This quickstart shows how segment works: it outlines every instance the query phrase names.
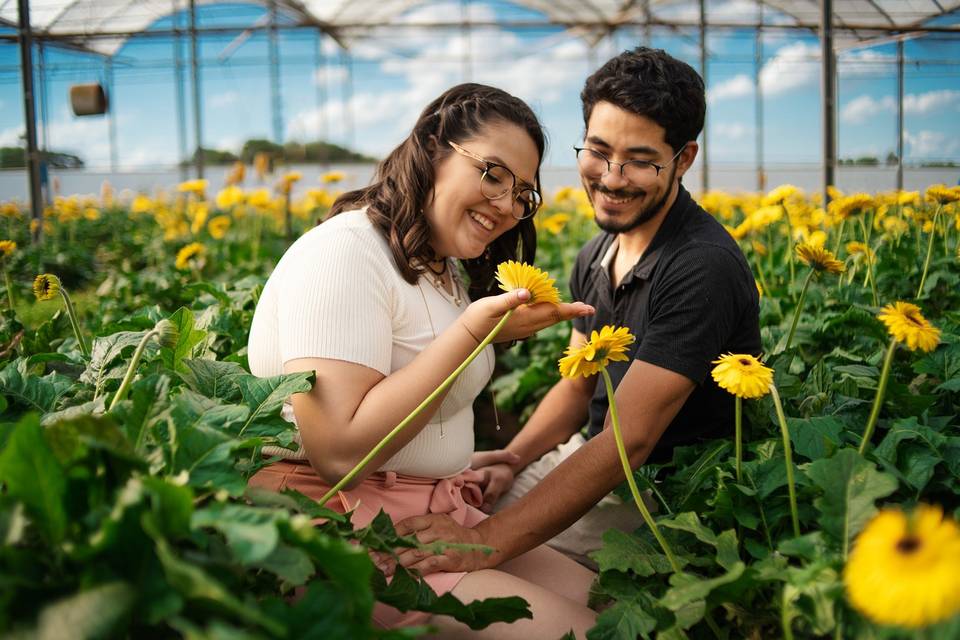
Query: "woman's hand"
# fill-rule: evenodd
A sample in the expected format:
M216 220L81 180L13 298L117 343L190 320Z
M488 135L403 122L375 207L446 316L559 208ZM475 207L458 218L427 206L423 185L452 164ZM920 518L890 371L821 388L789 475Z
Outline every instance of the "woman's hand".
M471 461L471 468L482 473L484 477L481 486L483 502L480 508L485 513L492 513L493 507L502 495L509 491L514 481L514 465L519 464L519 457L514 453L504 450L474 452Z
M591 315L596 312L593 307L581 302L553 304L547 302L526 306L531 294L525 289L518 289L499 295L482 298L470 304L460 317L460 321L468 332L480 343L507 311L515 310L494 341L505 342L527 337L548 326L577 317Z

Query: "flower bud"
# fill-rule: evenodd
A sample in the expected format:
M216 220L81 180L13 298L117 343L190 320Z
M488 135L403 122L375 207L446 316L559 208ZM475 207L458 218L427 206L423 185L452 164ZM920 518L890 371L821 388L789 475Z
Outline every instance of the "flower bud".
M52 299L60 292L61 282L59 278L52 274L42 274L35 277L33 287L33 291L38 301L44 301Z
M175 348L179 340L179 330L169 319L162 319L155 325L154 329L157 333L157 341L162 347Z

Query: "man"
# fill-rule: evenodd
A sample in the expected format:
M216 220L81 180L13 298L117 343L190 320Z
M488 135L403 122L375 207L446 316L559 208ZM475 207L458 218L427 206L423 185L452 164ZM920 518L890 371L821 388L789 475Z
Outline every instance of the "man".
M582 147L577 148L578 168L602 232L581 250L571 277L572 296L596 307L595 316L575 319L570 344L576 348L604 325L627 326L636 337L627 361L609 365L626 447L633 469L644 463L669 461L674 447L732 433L733 401L709 376L712 360L726 352L759 354L758 296L753 277L741 250L721 225L694 202L680 182L696 157L705 111L704 83L694 69L662 51L640 47L611 59L587 80L581 95L586 130ZM511 482L513 474L528 466L498 512L472 529L464 529L437 515L412 518L397 525L401 534L415 533L424 544L438 539L488 545L496 550L492 555L448 551L442 557L411 550L401 553L401 563L425 572L490 568L570 530L550 543L585 563L587 553L600 546L602 532L614 525L630 531L643 524L633 505L621 503L608 494L624 480L607 411L607 401L601 377L562 379L550 390L527 424L506 449L516 455L511 464L489 464L485 501L490 505ZM477 454L474 467L503 460L504 453ZM577 433L585 422L589 425L587 441Z

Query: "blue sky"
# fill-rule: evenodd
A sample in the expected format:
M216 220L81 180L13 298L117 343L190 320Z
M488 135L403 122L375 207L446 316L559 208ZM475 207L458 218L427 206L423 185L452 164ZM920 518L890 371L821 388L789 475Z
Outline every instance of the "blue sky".
M583 130L578 94L586 75L611 55L642 42L642 29L622 29L593 48L555 29L511 30L477 27L468 36L458 29L439 32L386 29L355 45L346 57L333 41L306 30L281 32L280 43L283 139L306 141L323 137L379 157L401 140L424 105L448 86L467 79L497 85L529 101L543 121L550 137L549 165L573 166L571 146L579 142ZM173 43L169 39L145 38L131 40L118 51L113 71L119 166L143 170L175 163L178 151ZM820 157L819 44L813 35L771 30L763 36L764 152L767 163L817 163ZM233 34L206 38L201 44L204 146L237 151L247 137L272 137L266 36L256 34L225 57ZM905 121L907 162L960 159L960 37L938 36L906 42ZM839 157L882 156L896 149L896 88L894 44L841 51L838 83ZM726 30L709 36L708 89L709 150L712 163L754 164L754 32ZM70 84L105 80L103 58L82 53L47 49L49 148L77 153L92 167L107 167L110 155L106 117L75 118L69 111L67 97ZM0 146L15 144L24 126L17 47L7 43L0 45ZM248 25L262 16L263 10L253 5L208 5L201 8L201 25ZM699 67L697 33L654 32L653 44ZM458 2L432 2L409 11L400 19L417 22L459 19L464 7ZM477 2L467 5L471 15L479 21L536 16L503 1ZM186 86L188 149L193 145L189 82ZM317 72L318 48L325 65Z

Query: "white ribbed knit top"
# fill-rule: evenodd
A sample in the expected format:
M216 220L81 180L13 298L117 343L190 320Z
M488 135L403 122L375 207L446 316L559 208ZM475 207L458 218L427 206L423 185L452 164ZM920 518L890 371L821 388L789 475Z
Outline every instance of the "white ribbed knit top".
M248 357L251 373L264 378L281 374L285 362L299 358L326 358L362 364L385 375L404 375L401 369L414 359L435 337L456 320L468 303L465 290L460 292L462 303L457 307L453 298L433 285L424 275L415 286L406 282L397 269L385 239L361 210L341 213L304 234L285 253L266 283L254 314L248 344ZM493 367L493 347L489 347L455 380L440 409L413 440L383 465L380 470L432 478L450 477L468 468L474 445L472 402L489 380ZM298 452L266 447L263 454L305 459L303 448ZM284 418L296 422L289 400L283 411ZM337 427L298 424L299 430Z

